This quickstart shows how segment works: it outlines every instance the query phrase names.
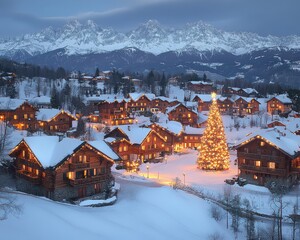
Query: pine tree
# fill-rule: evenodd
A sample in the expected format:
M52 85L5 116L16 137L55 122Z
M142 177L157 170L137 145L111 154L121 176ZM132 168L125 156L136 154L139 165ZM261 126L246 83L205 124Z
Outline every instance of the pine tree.
M199 168L206 170L225 170L229 169L229 154L227 146L225 134L222 119L218 107L216 99L216 95L214 92L211 97L213 98L208 117L207 126L201 139L201 143L199 147L200 152L199 157L197 161Z

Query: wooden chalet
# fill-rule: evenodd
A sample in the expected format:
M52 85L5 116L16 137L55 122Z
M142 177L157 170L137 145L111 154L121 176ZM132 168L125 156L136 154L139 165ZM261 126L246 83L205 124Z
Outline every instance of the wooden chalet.
M104 141L99 141L87 142L72 138L65 138L61 139L57 136L36 136L24 138L9 154L14 160L16 168L17 185L16 183L17 190L36 195L44 196L57 201L81 198L103 192L110 189L113 184L114 180L111 172L111 168L115 161L119 161L119 157Z
M160 157L161 153L165 151L165 139L161 136L155 131L150 128L143 128L136 126L132 126L119 126L114 129L109 133L105 135L105 141L109 142L113 149L119 154L122 159L122 163L126 166L127 162L129 163L133 161L136 161L140 163L147 161L155 161Z
M36 113L37 109L26 101L18 99L12 99L8 97L4 97L0 98L0 120L2 121L6 121L8 122L15 127L20 130L34 130L36 126Z
M39 126L39 129L45 132L50 133L60 132L64 133L68 131L72 126L72 122L78 119L67 111L56 109L40 109L37 113L37 118Z
M252 88L242 88L232 87L228 87L224 89L223 90L224 95L230 95L228 96L235 95L245 97L258 97L259 94L258 94L257 90L256 90Z
M155 97L155 95L153 94L148 94L134 93L130 93L129 96L130 100L128 101L128 105L127 105L129 112L139 112L150 111L151 106L151 102Z
M209 111L210 106L212 102L211 94L195 94L191 99L193 102L197 102L198 104L198 112L207 111Z
M158 112L159 111L165 113L167 108L170 107L174 106L180 103L178 100L166 98L167 97L155 97L151 102L151 107L150 111L154 112Z
M218 107L220 111L221 114L230 115L234 114L233 113L233 108L234 102L231 98L225 97L221 97L217 99Z
M248 136L236 146L237 151L239 176L247 179L248 182L260 185L265 185L274 180L278 179L286 181L287 184L292 185L299 179L300 173L300 137L294 134L282 127L278 127L274 128L261 130Z
M280 127L284 127L287 125L278 120L273 120L275 121L270 121L272 122L267 123L267 127L269 128L273 128L279 126Z
M128 112L127 109L128 104L126 100L122 99L116 99L112 100L105 100L98 103L98 108L100 120L100 122L105 124L108 125L118 125L131 124L134 122L134 118L130 117Z
M195 81L189 81L187 85L188 90L193 91L196 93L203 94L212 94L210 93L214 91L213 84L213 82Z
M196 149L200 146L201 140L204 130L204 128L194 128L189 126L185 126L184 129L182 136L182 148L191 148Z
M292 103L291 99L286 96L288 95L282 94L274 97L273 97L267 101L267 109L268 113L273 114L271 115L276 114L287 113L291 111L292 109Z
M259 108L260 102L253 98L239 97L234 101L233 108L233 115L243 116L248 115L254 114L258 112L259 110Z
M181 123L183 125L189 125L195 127L199 126L198 125L198 114L194 111L185 106L181 103L177 105L169 108L167 110L168 117L170 121L177 121Z
M165 151L169 153L171 153L174 151L179 151L182 147L182 143L183 139L182 135L183 131L183 127L181 123L174 121L167 121L163 123L154 123L149 126L162 137L164 138L165 142Z

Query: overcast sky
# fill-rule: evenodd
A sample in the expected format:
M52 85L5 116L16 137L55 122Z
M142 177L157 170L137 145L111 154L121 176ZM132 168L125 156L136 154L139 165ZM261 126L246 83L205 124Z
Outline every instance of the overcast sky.
M270 34L279 36L288 35L300 35L300 0L106 0L0 0L0 37L4 37L20 35L27 33L37 32L46 27L51 26L58 27L73 19L84 21L91 19L97 23L100 27L111 27L121 32L125 32L136 27L140 24L150 19L156 19L164 26L182 26L188 22L193 22L201 20L223 30L230 31L242 31L255 32L262 35L268 35Z

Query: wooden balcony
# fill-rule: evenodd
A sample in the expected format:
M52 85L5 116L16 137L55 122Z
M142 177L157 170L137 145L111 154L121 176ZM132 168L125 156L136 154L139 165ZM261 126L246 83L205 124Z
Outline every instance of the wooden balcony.
M251 165L239 165L239 169L242 170L254 172L268 174L272 175L285 176L286 174L286 170L284 169L274 169L266 167L258 167Z
M41 184L41 178L38 176L34 174L30 173L26 171L20 170L19 169L16 173L16 176L32 183L37 185Z
M73 171L77 170L90 168L90 163L70 163L69 166L69 171Z
M98 175L96 176L91 176L86 178L74 179L68 179L70 185L73 186L79 186L83 185L99 183L104 181L112 179L111 178L111 177L107 175Z
M286 159L283 157L270 155L266 155L257 153L252 153L238 152L237 157L245 158L249 159L258 160L266 161L279 162L283 161Z

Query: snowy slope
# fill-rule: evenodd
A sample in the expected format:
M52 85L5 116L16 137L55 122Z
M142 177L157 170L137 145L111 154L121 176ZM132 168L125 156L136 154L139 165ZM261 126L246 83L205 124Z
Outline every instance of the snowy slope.
M61 28L57 29L49 27L38 33L34 34L29 34L11 39L0 39L0 55L5 55L9 57L15 54L20 54L23 56L41 54L58 49L65 48L68 55L77 54L99 53L121 49L127 47L132 47L140 49L140 50L157 54L170 51L178 51L179 54L190 49L195 49L199 51L215 50L218 51L224 50L236 54L240 54L263 48L283 46L290 48L299 48L300 36L291 36L283 37L269 36L265 37L252 33L242 32L238 33L234 32L227 32L217 29L212 26L201 21L187 24L184 27L175 29L164 28L159 22L152 20L142 24L137 28L126 33L122 33L112 29L104 29L99 27L93 21L89 20L85 23L81 23L74 19Z
M209 210L211 206L206 202L196 197L180 191L176 191L169 187L162 187L152 184L144 185L127 182L128 183L121 182L121 190L119 194L119 199L115 205L101 208L90 208L75 206L54 202L47 199L30 196L21 194L17 194L18 203L23 204L23 210L19 217L10 216L7 220L1 222L0 227L1 235L6 239L41 239L45 240L62 239L111 239L115 240L119 239L144 240L162 240L171 239L175 240L190 239L188 240L208 239L212 234L217 233L225 240L233 239L233 235L220 224L211 218ZM12 230L16 225L18 230L13 232Z

